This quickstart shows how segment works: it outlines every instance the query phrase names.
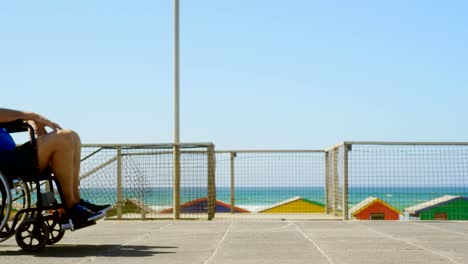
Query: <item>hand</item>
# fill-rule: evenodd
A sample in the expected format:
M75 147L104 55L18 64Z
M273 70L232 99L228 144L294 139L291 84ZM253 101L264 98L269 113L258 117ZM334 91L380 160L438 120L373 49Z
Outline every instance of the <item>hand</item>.
M33 118L30 120L31 124L34 128L36 135L40 136L48 133L46 129L47 126L53 130L51 131L55 131L63 129L57 124L58 123L53 122L42 116L37 114L35 114Z

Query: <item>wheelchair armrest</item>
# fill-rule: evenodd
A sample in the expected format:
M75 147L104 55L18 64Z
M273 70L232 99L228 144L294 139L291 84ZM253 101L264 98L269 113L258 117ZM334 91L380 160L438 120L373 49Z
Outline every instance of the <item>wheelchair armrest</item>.
M0 123L0 128L4 128L6 129L8 133L13 133L30 131L33 130L32 126L24 121L24 120L19 119L11 122Z
M8 122L0 123L0 128L4 128L6 129L8 133L27 132L29 133L30 141L32 146L34 150L33 162L35 167L38 168L37 144L36 141L34 128L28 123L23 120L19 119L11 122Z

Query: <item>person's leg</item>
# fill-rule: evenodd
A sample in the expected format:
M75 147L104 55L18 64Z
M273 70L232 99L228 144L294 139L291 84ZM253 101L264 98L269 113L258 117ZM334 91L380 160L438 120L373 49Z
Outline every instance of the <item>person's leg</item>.
M73 141L74 148L73 173L73 185L74 195L79 201L80 197L79 187L80 183L80 174L81 154L81 141L79 135L75 132L73 131L71 132Z
M80 182L79 178L81 158L81 142L77 133L71 130L62 130L39 137L37 141L38 147L39 166L41 171L48 166L50 166L61 186L63 192L66 205L70 208L76 204L77 204L92 212L97 212L104 213L112 206L109 204L97 205L85 200L80 200L79 183Z
M78 187L74 178L75 170L75 157L76 153L74 143L74 132L70 130L59 130L59 131L47 134L37 138L38 156L38 160L40 171L44 170L48 166L50 166L62 189L66 205L70 208L79 202L79 196L75 195Z

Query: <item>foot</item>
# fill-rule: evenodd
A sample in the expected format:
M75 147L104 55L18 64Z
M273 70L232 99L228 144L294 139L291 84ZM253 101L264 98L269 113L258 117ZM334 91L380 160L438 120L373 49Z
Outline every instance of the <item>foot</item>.
M86 225L89 222L95 221L100 219L104 217L105 216L105 212L92 212L85 207L82 206L78 204L75 204L70 210L70 219L68 219L68 222L65 222L61 224L61 228L64 230L69 229L75 229L74 226L78 227Z
M93 212L107 212L111 207L111 205L109 204L101 205L97 205L90 202L86 200L80 199L79 205L80 205L87 208L88 209Z

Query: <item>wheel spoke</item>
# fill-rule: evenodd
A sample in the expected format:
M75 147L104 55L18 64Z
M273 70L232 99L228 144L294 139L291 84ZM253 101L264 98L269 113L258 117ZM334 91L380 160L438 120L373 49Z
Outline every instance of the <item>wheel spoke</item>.
M30 232L24 231L25 232L21 232L21 238L26 238L31 236Z

